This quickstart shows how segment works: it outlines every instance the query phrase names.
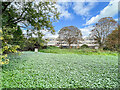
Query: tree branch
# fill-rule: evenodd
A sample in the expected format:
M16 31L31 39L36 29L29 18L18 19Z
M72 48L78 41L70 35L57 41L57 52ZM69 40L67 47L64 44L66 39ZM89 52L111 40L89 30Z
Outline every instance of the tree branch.
M12 2L2 2L2 7L3 5L2 12L3 14L7 8Z

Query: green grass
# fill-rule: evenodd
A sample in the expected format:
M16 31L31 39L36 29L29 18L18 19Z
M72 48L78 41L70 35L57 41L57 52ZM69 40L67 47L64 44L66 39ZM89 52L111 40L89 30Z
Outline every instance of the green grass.
M83 49L61 49L57 47L50 47L47 49L40 49L39 52L49 53L62 54L78 54L91 55L112 55L117 56L118 55L117 52L106 51L100 50L91 49L87 48Z
M9 55L10 60L11 60L9 64L3 66L2 75L2 84L3 88L37 88L35 87L42 88L116 88L118 85L118 78L117 80L118 74L118 58L117 56L109 55L108 56L102 55L90 55L70 54L57 54L45 53L23 52L20 56L16 55Z

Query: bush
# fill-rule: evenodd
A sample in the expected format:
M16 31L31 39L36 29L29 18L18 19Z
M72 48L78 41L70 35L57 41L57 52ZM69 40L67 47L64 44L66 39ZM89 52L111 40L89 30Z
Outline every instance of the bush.
M47 49L56 49L60 47L52 46L47 46Z
M0 42L2 42L2 46L0 47L0 53L2 54L0 56L1 59L0 59L0 65L7 64L9 63L9 60L7 56L7 54L9 54L9 53L17 53L17 49L21 48L18 45L11 45L11 44L8 44L8 42L10 42L13 39L13 35L11 33L16 30L16 28L5 28L5 27L3 27L3 31L2 30L0 30ZM4 32L3 32L4 31Z
M85 44L80 47L82 48L89 48L89 46Z
M107 47L103 47L103 50L111 50Z

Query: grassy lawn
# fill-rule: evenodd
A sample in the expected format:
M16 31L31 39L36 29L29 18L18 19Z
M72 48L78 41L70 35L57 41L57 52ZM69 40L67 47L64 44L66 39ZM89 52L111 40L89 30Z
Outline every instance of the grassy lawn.
M111 55L118 56L117 52L106 51L100 50L91 49L87 48L83 49L61 49L58 47L48 47L48 49L40 49L39 52L50 53L63 54L78 54L91 55Z
M3 76L2 83L3 88L16 88L14 87L23 88L37 88L35 87L44 88L64 88L62 87L69 88L115 88L118 86L118 56L112 55L92 55L72 54L60 54L48 53L44 53L38 52L40 53L28 52L23 52L20 56L14 55L9 55L10 60L11 60L9 64L3 66L2 75Z

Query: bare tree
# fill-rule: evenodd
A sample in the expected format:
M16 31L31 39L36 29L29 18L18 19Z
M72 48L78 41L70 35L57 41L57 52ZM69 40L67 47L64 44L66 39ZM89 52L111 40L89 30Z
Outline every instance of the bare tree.
M111 33L112 33L113 29L114 31L117 26L117 22L111 17L103 17L105 18L101 18L98 22L98 23L95 24L94 28L91 32L90 36L96 40L97 40L98 43L100 48L104 48L103 47L106 41L107 36Z
M77 43L79 39L80 40L82 37L82 33L81 32L77 27L73 26L66 26L68 27L64 27L59 31L58 35L59 33L59 40L61 44L63 40L65 42L69 45L69 49L70 47L70 45L74 43Z

